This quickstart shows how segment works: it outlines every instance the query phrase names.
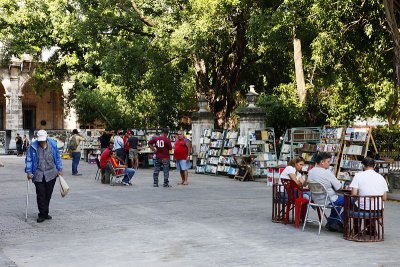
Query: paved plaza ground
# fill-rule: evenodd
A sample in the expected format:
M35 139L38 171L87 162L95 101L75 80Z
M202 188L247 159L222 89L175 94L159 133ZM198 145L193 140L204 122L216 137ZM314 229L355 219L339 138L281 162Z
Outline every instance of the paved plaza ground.
M12 156L0 157L5 166L0 171L1 190L0 199L0 266L54 267L59 266L202 266L394 266L400 266L400 233L399 229L400 213L400 202L385 202L385 241L380 243L358 243L344 240L341 234L329 232L323 229L318 237L316 225L307 226L304 232L289 225L271 223L271 189L264 181L250 182L239 182L223 176L198 175L190 173L189 186L178 186L178 174L175 170L170 172L172 188L152 188L152 169L139 169L133 180L134 185L130 187L103 185L93 179L97 166L81 162L79 169L84 176L71 176L71 160L63 160L65 177L71 188L70 195L61 199L57 182L50 207L53 219L40 224L36 223L37 211L34 186L30 187L30 203L27 223L25 219L26 176L23 171L25 159Z

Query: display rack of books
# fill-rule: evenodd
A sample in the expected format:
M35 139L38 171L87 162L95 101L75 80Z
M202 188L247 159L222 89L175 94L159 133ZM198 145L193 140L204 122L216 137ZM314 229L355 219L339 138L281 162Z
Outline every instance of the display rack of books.
M84 157L84 160L92 164L96 164L96 158L99 158L101 154L99 139L101 135L104 130L102 129L89 129L87 130L83 130L80 132L81 136L85 138L86 140L81 142L81 148L83 153L81 153L81 157Z
M225 136L225 138L223 142L223 147L222 152L220 157L219 157L217 170L219 174L231 175L235 175L236 171L236 163L233 157L238 155L240 145L239 147L237 146L239 133L238 130L227 130Z
M151 152L150 148L147 146L146 135L146 131L143 129L131 129L132 135L133 136L138 138L138 148L140 148L139 151L139 165L143 168L147 167L147 161L148 163L147 157L147 153Z
M272 185L273 177L279 174L278 167L278 162L275 143L275 135L274 128L269 127L262 130L255 130L249 131L249 150L251 155L257 155L257 157L254 161L253 176L264 177L268 177L268 184Z
M6 154L6 131L0 131L0 154Z
M199 153L197 157L195 173L205 173L206 167L207 153L210 147L211 141L211 139L212 129L203 129L203 131L200 140L200 149Z
M169 151L170 163L170 168L176 168L176 162L174 156L174 152L175 142L177 138L177 132L169 132L169 136L168 136L171 142L172 148L173 149Z
M344 189L348 189L352 179L356 173L362 171L362 165L361 160L367 156L368 150L371 143L373 146L373 153L377 154L378 152L373 138L371 132L371 128L367 127L348 127L345 132L344 143L340 165L340 169L337 176L341 183Z
M191 143L192 141L192 132L190 131L185 131L185 138L189 140ZM192 169L194 165L195 165L193 161L193 155L192 157L193 152L193 148L192 146L192 151L190 151L190 154L189 159L192 167L191 167Z
M146 131L142 129L132 129L131 132L132 130L132 135L138 138L139 142L139 146L144 148L145 147L147 143L146 138Z
M320 143L321 135L321 127L305 127L303 128L292 128L290 132L291 136L290 140L291 146L290 150L291 158L292 159L295 157L301 157L305 159L305 163L302 170L303 173L307 173L310 168L314 165L314 158L318 151L318 144Z
M219 161L222 151L224 140L225 131L224 130L220 130L214 129L211 134L211 138L210 136L211 141L209 149L207 153L205 172L217 175L218 173L218 165Z
M318 152L326 152L331 154L330 170L336 177L339 168L340 154L341 154L344 138L345 131L345 127L341 126L334 127L330 126L324 126L321 132L321 139L320 143L317 148Z
M287 165L291 158L291 129L287 129L283 138L281 141L280 153L279 158L278 165L283 167L287 166Z
M375 171L382 175L385 179L387 183L389 191L390 192L392 192L392 185L389 180L389 172L391 168L391 165L395 163L396 162L392 159L382 159L380 160L376 160L375 163L376 161Z

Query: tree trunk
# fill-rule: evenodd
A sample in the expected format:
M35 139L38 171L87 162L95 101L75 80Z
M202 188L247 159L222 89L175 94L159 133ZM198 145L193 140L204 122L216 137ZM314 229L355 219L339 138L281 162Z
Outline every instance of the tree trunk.
M294 56L295 70L295 72L297 89L297 93L300 101L302 103L304 103L306 98L306 93L304 75L302 60L301 41L301 40L295 37L293 39Z
M247 44L246 34L247 28L247 14L245 11L241 11L234 19L233 24L235 27L235 33L234 40L230 48L226 52L221 61L214 70L214 75L211 76L215 79L212 84L215 84L213 103L213 108L216 120L216 126L220 128L232 126L229 120L233 112L237 106L235 99L235 92L237 91L239 79Z
M397 125L400 119L399 114L399 101L400 79L400 34L396 19L396 13L399 12L399 6L394 4L396 4L394 0L384 0L383 3L384 3L385 11L386 18L393 41L394 45L393 49L395 54L394 61L395 82L395 87L393 97L393 106L389 110L388 115L388 119L389 125Z

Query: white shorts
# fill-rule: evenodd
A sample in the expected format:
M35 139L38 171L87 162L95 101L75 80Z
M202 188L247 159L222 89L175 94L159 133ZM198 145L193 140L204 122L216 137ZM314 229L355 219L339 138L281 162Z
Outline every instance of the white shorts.
M191 165L190 161L186 160L177 160L176 163L176 169L180 171L182 171L190 169L192 167L192 163Z

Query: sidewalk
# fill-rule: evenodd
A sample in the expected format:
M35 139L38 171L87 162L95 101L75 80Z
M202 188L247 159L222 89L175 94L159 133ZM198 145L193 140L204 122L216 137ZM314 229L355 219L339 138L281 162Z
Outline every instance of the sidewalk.
M400 266L400 256L398 250L400 243L400 232L398 228L400 217L400 202L385 202L385 241L380 243L358 243L344 240L340 234L322 230L318 237L318 225L308 225L304 232L289 225L271 223L271 187L267 187L265 182L238 182L223 176L198 175L190 173L188 186L178 186L179 173L171 170L170 177L172 188L152 188L152 169L139 169L133 180L133 187L103 185L94 180L97 166L81 162L79 168L83 176L71 176L71 160L63 160L65 177L71 188L70 195L61 199L57 182L50 207L53 219L40 224L36 223L37 212L34 187L30 186L30 201L28 222L24 222L25 212L26 183L24 171L24 159L13 156L0 157L5 166L0 169L0 179L2 186L0 197L0 266L56 267L61 266L113 266L118 267L127 266L206 266L237 267L246 266Z
M400 190L398 189L393 189L391 193L388 193L388 199L391 200L396 201L400 201Z

